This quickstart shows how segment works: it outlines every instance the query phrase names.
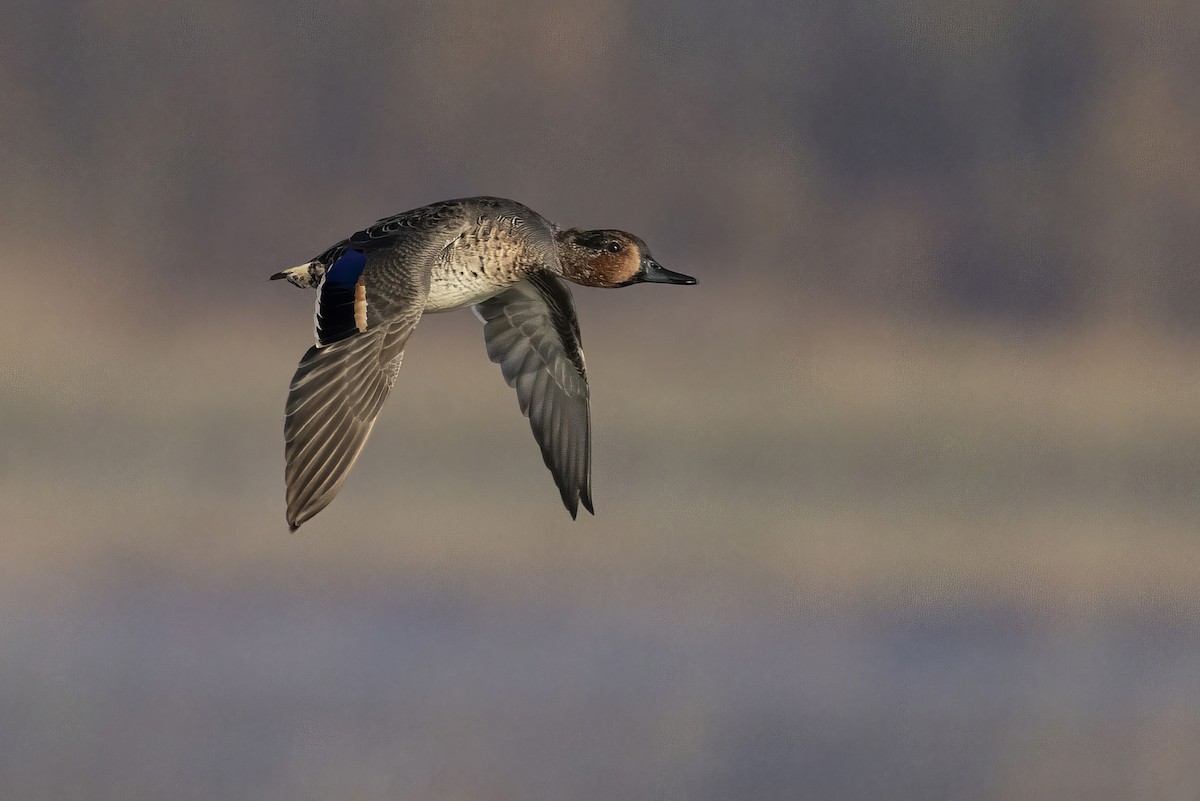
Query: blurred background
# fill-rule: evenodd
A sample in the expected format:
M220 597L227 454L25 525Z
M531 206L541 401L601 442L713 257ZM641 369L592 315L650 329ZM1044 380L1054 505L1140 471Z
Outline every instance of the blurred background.
M1200 5L1066 0L766 2L747 8L709 2L343 3L104 1L10 6L0 38L0 330L7 345L0 359L0 797L16 799L789 799L793 798L1188 799L1200 798L1200 158ZM593 388L595 516L572 522L469 312L426 317L411 341L400 380L358 465L335 503L293 536L283 520L282 408L295 363L311 342L312 295L266 279L380 217L440 199L480 194L514 197L564 226L625 228L643 236L663 265L700 277L698 286L575 291Z

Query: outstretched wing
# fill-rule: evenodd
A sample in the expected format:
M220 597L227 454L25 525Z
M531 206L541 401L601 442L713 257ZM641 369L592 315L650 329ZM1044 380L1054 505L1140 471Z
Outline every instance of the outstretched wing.
M406 342L420 316L339 340L327 346L312 346L301 361L292 381L286 408L285 433L287 520L293 531L328 505L338 492L348 472L361 451L399 371Z
M522 280L504 292L473 307L485 326L484 332L489 358L500 365L505 381L516 390L521 411L529 418L534 435L567 509L575 518L579 504L594 514L591 491L590 440L590 399L577 319L569 291L563 282L548 273L539 273Z
M394 237L388 246L364 253L347 247L326 274L317 303L317 344L306 351L292 380L286 408L285 436L287 520L293 531L333 500L363 447L399 370L406 342L421 317L428 294L432 265L451 236Z

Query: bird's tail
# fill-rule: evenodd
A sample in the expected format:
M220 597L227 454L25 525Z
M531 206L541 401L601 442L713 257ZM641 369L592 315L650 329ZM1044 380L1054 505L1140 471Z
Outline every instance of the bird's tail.
M276 273L271 276L271 280L284 279L295 286L306 289L319 287L327 268L318 261L313 261L285 270Z

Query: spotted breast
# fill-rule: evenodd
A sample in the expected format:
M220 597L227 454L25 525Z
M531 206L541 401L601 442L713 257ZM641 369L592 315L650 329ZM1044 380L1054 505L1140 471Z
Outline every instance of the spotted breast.
M548 250L529 235L530 229L530 215L508 214L478 214L476 223L457 237L444 250L432 268L429 293L425 305L426 313L452 310L476 304L515 284L531 271L542 269ZM539 218L537 222L549 228L549 224Z

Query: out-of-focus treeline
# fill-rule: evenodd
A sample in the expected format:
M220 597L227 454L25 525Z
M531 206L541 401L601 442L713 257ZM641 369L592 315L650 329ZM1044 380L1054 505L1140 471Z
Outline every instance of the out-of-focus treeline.
M1197 5L1014 0L972 5L943 2L763 2L750 7L680 1L644 5L615 2L296 5L283 2L177 4L110 0L10 8L0 40L1 235L21 253L44 252L64 271L99 263L170 296L173 289L236 303L242 279L308 257L370 219L448 196L493 192L518 197L564 225L626 226L646 235L664 262L795 300L818 298L917 315L976 314L1050 324L1116 316L1200 323L1200 287L1193 255L1200 251L1200 107Z

